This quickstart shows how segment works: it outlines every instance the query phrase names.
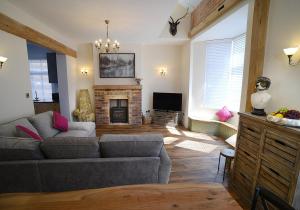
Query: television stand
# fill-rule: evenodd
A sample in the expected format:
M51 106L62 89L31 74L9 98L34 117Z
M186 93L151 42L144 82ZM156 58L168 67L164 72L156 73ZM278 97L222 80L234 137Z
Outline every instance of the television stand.
M178 126L178 124L181 124L182 112L180 111L174 111L158 110L154 110L152 114L152 123L154 124L163 125Z

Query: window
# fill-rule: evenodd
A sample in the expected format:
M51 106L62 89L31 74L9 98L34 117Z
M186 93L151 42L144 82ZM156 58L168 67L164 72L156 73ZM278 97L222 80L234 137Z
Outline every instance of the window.
M241 95L243 74L244 64L245 40L246 36L244 34L231 40L211 41L206 43L205 72L205 86L203 98L203 103L204 107L209 108L219 109L226 105L230 110L235 111L239 111Z
M34 99L36 96L36 93L40 101L52 101L52 87L51 83L49 83L48 75L47 60L29 60L30 71L30 75L32 90L32 95Z

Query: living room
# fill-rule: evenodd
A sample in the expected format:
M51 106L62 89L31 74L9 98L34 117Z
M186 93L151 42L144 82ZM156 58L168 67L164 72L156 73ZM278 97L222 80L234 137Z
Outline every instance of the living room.
M128 0L124 1L18 0L2 0L0 4L0 94L1 98L0 121L0 154L1 180L0 209L24 209L31 205L33 209L45 209L50 206L62 210L72 195L77 196L95 194L85 201L73 203L71 209L96 209L100 201L90 204L108 192L116 192L112 197L100 198L107 203L102 209L165 209L169 208L198 209L200 205L207 209L242 209L248 209L255 204L257 196L264 193L278 197L282 209L299 209L300 131L299 132L300 102L297 92L299 88L299 29L297 25L299 4L298 0L184 0L148 1ZM59 191L65 200L64 206L58 203ZM133 196L129 203L121 199L129 195ZM134 200L142 196L143 204ZM51 199L47 199L45 192L50 193ZM23 200L34 198L29 204ZM163 196L156 196L157 191Z

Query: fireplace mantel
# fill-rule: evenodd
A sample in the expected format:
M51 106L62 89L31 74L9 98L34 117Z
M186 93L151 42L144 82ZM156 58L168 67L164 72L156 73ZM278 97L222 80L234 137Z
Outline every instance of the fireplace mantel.
M94 90L141 90L142 88L142 86L140 85L94 85Z

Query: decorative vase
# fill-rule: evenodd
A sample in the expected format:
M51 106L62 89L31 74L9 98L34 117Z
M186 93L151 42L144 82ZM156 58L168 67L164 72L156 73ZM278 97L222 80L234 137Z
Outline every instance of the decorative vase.
M139 78L135 78L135 80L137 84L137 85L141 85L141 80L143 79Z

